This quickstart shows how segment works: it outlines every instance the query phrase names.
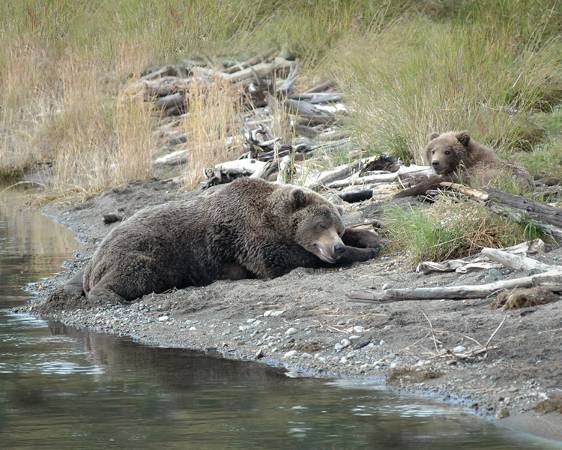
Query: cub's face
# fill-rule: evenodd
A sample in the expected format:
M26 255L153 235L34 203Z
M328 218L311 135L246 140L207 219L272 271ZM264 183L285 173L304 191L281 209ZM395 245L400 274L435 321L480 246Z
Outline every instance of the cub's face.
M455 171L466 156L469 139L467 133L445 133L441 135L435 133L431 135L430 140L426 148L426 156L429 163L437 174L442 175L450 174Z
M343 251L345 246L341 239L345 229L342 222L340 210L318 194L300 189L295 189L291 195L291 202L293 229L293 240L302 247L322 260L330 264L335 263Z

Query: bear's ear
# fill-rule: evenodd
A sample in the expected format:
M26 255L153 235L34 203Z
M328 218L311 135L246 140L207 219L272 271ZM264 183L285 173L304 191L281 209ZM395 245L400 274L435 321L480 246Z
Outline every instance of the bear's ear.
M467 147L470 141L470 137L468 133L469 132L464 131L459 133L456 136L457 140L464 146Z
M298 209L303 208L307 203L307 199L306 194L303 190L299 189L296 189L292 192L291 197L292 206L295 210Z
M430 134L429 139L430 141L435 139L440 136L440 134L436 132L434 132Z

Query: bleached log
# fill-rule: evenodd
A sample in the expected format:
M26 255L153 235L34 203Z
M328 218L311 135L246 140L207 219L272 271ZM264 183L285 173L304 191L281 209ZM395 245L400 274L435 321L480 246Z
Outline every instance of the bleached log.
M335 113L323 110L316 105L308 102L288 99L284 102L287 108L290 112L299 116L309 125L314 124L328 124L333 123L336 119Z
M531 270L546 271L553 270L557 267L551 265L545 264L537 260L525 256L517 255L499 249L489 248L482 248L481 254L496 262L500 263L506 267L516 270L520 270L533 271ZM562 267L558 269L562 271Z
M404 177L415 175L423 175L430 172L432 169L427 166L422 166L412 165L410 166L401 166L397 172L386 174L378 174L361 177L356 177L352 176L343 180L339 180L326 185L330 188L340 188L352 185L358 185L374 183L387 183L392 182Z
M338 166L328 171L320 172L310 176L310 179L305 182L305 186L311 189L316 189L322 186L330 183L334 181L349 177L353 173L359 170L363 164L363 160L358 160L351 163Z
M245 173L250 175L263 170L267 164L266 162L259 161L255 159L246 158L232 161L229 161L215 165L214 169L220 171L224 173L232 172L241 173Z
M282 70L289 70L293 62L277 56L273 61L259 63L233 73L227 73L208 68L194 67L191 71L193 76L197 78L209 79L216 78L226 80L235 83L240 83L248 80L252 80L266 77L274 72Z
M166 155L160 157L154 160L154 165L167 165L172 166L182 164L187 162L188 154L188 150L182 149L183 150L178 150Z
M562 269L557 269L552 271L524 277L507 280L503 280L481 285L466 285L441 287L388 289L380 291L359 291L353 292L347 295L351 300L372 301L395 301L418 300L437 300L444 299L457 300L479 298L484 298L499 291L504 289L525 288L536 286L557 286L562 285Z

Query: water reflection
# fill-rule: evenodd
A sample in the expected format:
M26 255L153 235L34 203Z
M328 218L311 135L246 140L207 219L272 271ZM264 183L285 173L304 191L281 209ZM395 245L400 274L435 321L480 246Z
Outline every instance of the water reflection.
M29 316L10 313L7 308L26 300L19 286L57 271L75 244L72 236L33 212L15 207L22 199L15 196L0 208L0 416L0 448L15 449L83 449L128 448L132 449L299 448L324 448L431 449L468 448L511 449L545 448L543 443L514 436L456 410L391 396L380 390L344 383L290 378L277 370L253 364L222 360L183 350L144 347L127 340L70 329L56 323L48 323Z

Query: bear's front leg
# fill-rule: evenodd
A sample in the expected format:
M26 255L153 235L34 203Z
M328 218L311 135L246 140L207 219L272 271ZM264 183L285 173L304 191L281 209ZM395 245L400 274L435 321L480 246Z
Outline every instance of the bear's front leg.
M367 261L374 258L379 255L380 250L380 246L376 248L359 248L346 245L343 249L339 252L337 260L336 265L347 265L352 264L356 262L362 262Z
M341 238L344 244L348 246L366 249L380 249L380 239L377 234L372 231L364 229L358 228L346 228Z

